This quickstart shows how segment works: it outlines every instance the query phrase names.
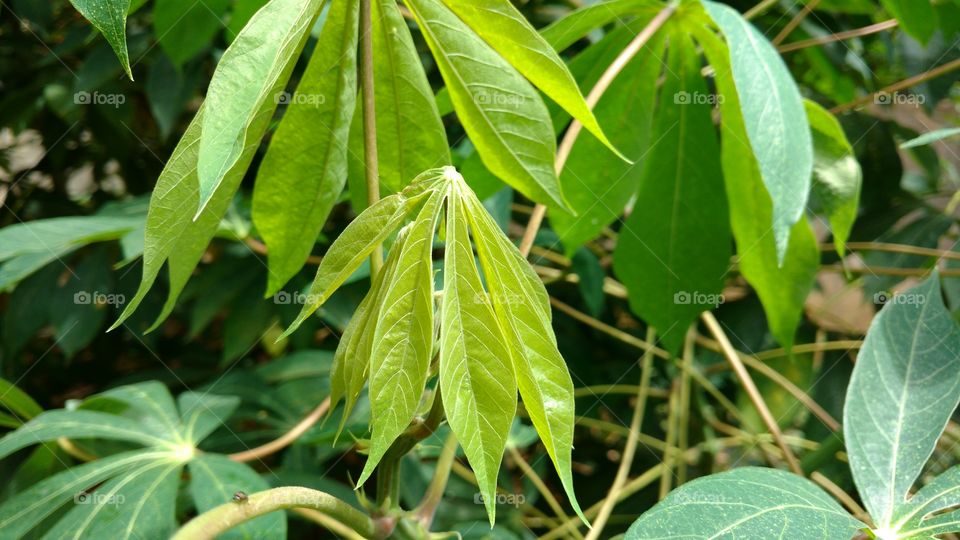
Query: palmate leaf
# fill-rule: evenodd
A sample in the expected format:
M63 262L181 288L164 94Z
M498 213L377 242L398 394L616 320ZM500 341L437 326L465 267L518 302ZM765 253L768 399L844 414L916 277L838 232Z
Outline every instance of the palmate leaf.
M253 220L268 248L269 269L267 295L275 294L305 263L328 216L343 190L347 175L347 140L357 94L356 67L359 0L344 0L332 3L314 52L299 84L275 133L259 170L253 193Z
M716 81L718 94L723 97L720 103L721 121L721 160L730 214L731 227L738 251L739 270L756 291L763 305L772 334L782 345L789 347L793 344L795 332L801 318L804 302L813 284L819 265L819 249L811 228L805 218L800 219L791 231L785 256L781 261L774 236L771 232L773 205L749 141L735 85L732 77L718 77ZM706 58L717 73L730 73L730 55L724 43L704 24L691 24L688 28L703 49Z
M631 527L624 540L699 538L723 539L752 538L786 538L808 540L829 540L848 539L867 526L852 517L825 492L808 480L785 471L751 467L746 467L697 479L674 490L661 502L641 516Z
M89 21L101 32L114 51L129 78L133 80L126 40L126 18L131 6L130 0L71 0L71 4Z
M246 137L266 102L276 101L276 86L287 78L289 61L297 57L322 4L322 0L272 0L256 13L224 53L219 63L208 88L197 160L197 176L199 184L199 203L195 211L199 216L229 173L242 158L246 145Z
M253 493L269 489L269 484L247 465L232 460L225 456L213 454L204 454L192 459L188 466L191 476L190 489L198 514L212 509L232 499L236 492ZM248 521L217 537L224 540L247 539L251 540L268 539L286 539L286 520L283 512L273 512Z
M224 491L234 486L250 490L264 489L264 483L254 471L223 456L196 453L197 444L231 415L240 402L237 398L187 392L181 395L176 405L164 386L154 381L116 388L84 400L77 409L44 412L0 440L0 459L26 447L64 437L77 441L106 440L123 442L143 447L105 456L63 471L40 481L0 504L0 529L4 538L20 538L30 534L45 533L45 538L157 538L169 536L176 527L177 492L183 466L189 464L193 478L191 484L195 505L200 510L223 503L233 495ZM252 521L236 531L246 531L249 538L284 537L286 524L281 513L272 518ZM60 516L47 532L36 530L58 511Z
M464 128L490 171L534 201L563 207L567 207L554 167L556 144L553 128L546 107L534 88L511 65L492 49L439 0L406 0L406 4L414 16L430 48L449 91L453 105Z
M786 66L773 45L753 26L734 9L722 4L704 0L703 5L726 39L730 60L729 70L714 66L719 85L726 79L732 78L738 96L739 106L749 143L773 205L772 222L778 263L783 263L788 250L790 236L795 224L802 220L807 202L813 166L813 152L811 138L800 93Z
M622 159L627 160L609 140L585 100L568 68L551 46L508 0L442 0L452 11L491 47L533 84L568 112L602 143Z
M700 74L700 60L691 37L675 31L670 37L669 64L660 95L650 151L636 200L636 210L627 219L618 236L618 243L614 256L614 270L628 289L631 309L655 327L669 351L677 352L691 323L705 310L712 309L718 304L731 254L727 206L720 162L720 150L712 120L712 107L706 84Z
M896 530L894 519L898 508L906 504L909 492L931 454L949 419L960 401L960 330L942 301L938 274L936 273L916 287L892 299L873 320L850 380L844 410L844 434L853 477L866 507L879 529Z
M903 538L923 537L927 538L937 534L960 531L960 514L956 510L943 514L935 514L960 505L960 466L956 466L943 473L912 496L906 503L898 507L894 516L892 528Z

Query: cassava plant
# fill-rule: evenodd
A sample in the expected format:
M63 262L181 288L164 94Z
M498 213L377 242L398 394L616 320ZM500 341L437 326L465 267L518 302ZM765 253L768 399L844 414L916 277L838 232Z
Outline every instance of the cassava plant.
M95 82L111 69L130 80L150 66L145 94L161 140L176 130L179 110L194 113L146 198L107 203L83 216L24 220L0 229L0 291L13 290L3 317L2 372L45 326L68 359L87 351L116 307L110 340L129 335L167 369L158 375L130 372L47 411L17 385L0 378L0 467L11 464L9 488L0 489L0 538L285 538L295 533L289 514L347 539L524 538L595 540L625 531L625 539L681 538L914 539L960 533L956 411L960 397L960 348L958 271L954 212L956 159L942 156L957 131L882 127L905 89L918 85L955 106L931 81L960 67L951 39L960 34L958 1L814 0L794 6L765 0L741 14L740 3L705 0L607 0L582 3L493 0L241 0L69 0L105 41L70 34L51 53L77 79L72 107L64 80L0 98L0 118L39 99L62 121L80 123L78 107L112 105L117 111L90 109L91 125L123 125L122 138L139 138L120 111L127 94L100 94ZM165 363L153 341L183 334L191 342L212 331L223 339L189 357L224 349L206 378ZM827 310L836 288L861 290L884 308L863 318ZM605 356L625 356L624 346L641 350L635 386L605 371ZM46 47L43 7L14 2L18 22ZM631 396L630 421L618 423L616 406L588 416L608 393ZM887 47L903 52L908 79L885 86ZM846 379L828 387L837 352L859 351ZM133 269L141 270L129 297L103 295ZM102 48L77 66L57 55L95 42ZM913 170L884 184L898 150ZM573 448L579 425L604 444L589 440L576 463ZM920 52L948 63L913 74ZM588 314L556 297L574 286ZM357 466L329 480L334 454ZM54 308L30 312L51 286ZM653 455L657 463L631 479L632 467ZM926 279L903 293L896 277ZM599 469L604 482L573 482ZM210 82L201 100L190 99L201 80ZM27 175L0 190L1 204ZM511 214L525 215L524 228L511 227ZM330 336L340 336L335 347L315 348ZM264 350L262 361L245 361L251 350ZM796 31L810 38L783 44Z

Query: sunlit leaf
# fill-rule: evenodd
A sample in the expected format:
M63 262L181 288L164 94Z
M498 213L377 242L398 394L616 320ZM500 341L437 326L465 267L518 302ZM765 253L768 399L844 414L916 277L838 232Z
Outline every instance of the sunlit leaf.
M562 51L591 32L613 22L623 22L623 18L633 15L644 20L650 20L659 10L663 9L664 4L657 0L610 0L602 2L584 5L546 27L541 32L544 39L557 51ZM612 135L615 131L609 130Z

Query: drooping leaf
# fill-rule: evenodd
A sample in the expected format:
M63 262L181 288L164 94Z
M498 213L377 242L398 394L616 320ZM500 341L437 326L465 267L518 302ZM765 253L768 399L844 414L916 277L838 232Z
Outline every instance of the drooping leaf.
M927 145L940 140L960 135L960 128L946 128L925 133L915 138L905 142L900 145L900 148L907 149Z
M787 253L792 229L803 217L808 197L813 166L812 140L799 90L779 54L767 38L730 6L704 0L704 6L725 37L729 52L730 71L714 66L719 86L732 77L746 134L765 187L772 201L772 226L775 239L777 262L783 264Z
M805 108L812 132L814 152L813 182L811 196L811 205L816 212L824 214L828 219L832 230L837 251L841 257L845 255L845 245L857 214L862 178L862 171L853 149L836 118L826 110L810 100L805 100Z
M721 121L721 160L730 212L731 228L736 242L739 271L756 291L763 305L772 334L784 346L791 347L802 313L804 302L812 286L819 264L819 249L811 228L804 218L792 227L785 257L781 261L775 239L771 232L773 205L758 164L750 145L740 108L737 91L730 77L721 77L716 80L718 93L723 98L720 103ZM730 73L729 54L724 45L714 33L695 24L691 30L714 70L719 73Z
M920 1L902 0L881 0L880 2L887 11L898 20L903 29L911 36L923 44L928 42L936 30L937 17L935 13L931 2L924 0Z
M441 312L440 361L440 388L447 420L461 445L474 472L492 526L494 522L497 474L517 405L517 384L513 376L504 376L512 373L510 354L505 345L505 339L487 294L482 285L468 234L467 214L464 198L459 191L466 188L462 185L455 185L447 200L444 288Z
M138 222L142 221L142 217L88 216L90 217L67 217L46 219L13 224L0 229L0 263L13 258L33 253L63 252L73 246L80 246L92 243L118 239L136 227Z
M614 270L627 287L631 309L657 329L658 336L673 353L678 351L690 325L702 311L714 308L719 304L730 256L730 230L718 142L712 119L712 99L700 74L700 63L693 40L678 32L670 35L669 64L661 90L654 130L650 138L655 143L646 162L634 210L620 231L614 258Z
M891 299L872 322L849 383L844 410L844 434L853 477L866 507L879 528L890 527L897 509L906 503L907 495L933 450L950 417L960 400L960 330L942 301L937 272L917 287Z
M358 0L345 0L332 3L315 50L295 93L288 99L289 105L260 166L253 193L253 219L268 248L269 269L267 295L274 295L305 263L328 216L343 190L347 174L347 147L346 142L357 94L356 76ZM287 98L289 94L280 94L280 98Z
M541 32L542 37L558 52L564 50L591 32L608 24L632 15L642 19L650 20L664 5L656 0L609 0L601 3L584 5L546 27ZM607 130L614 134L614 130Z
M332 245L320 265L303 307L296 320L284 334L288 335L327 300L333 292L348 278L385 238L395 230L423 199L426 194L424 185L415 185L403 192L386 197L359 215L343 232Z
M277 91L275 87L288 77L287 66L297 57L321 6L322 0L272 0L257 12L223 55L215 71L207 92L197 159L197 180L199 184L199 202L195 212L199 215L208 205L221 184L242 158L248 145L247 138L265 104L273 100L275 106Z
M213 454L203 454L194 459L187 465L191 475L190 492L199 514L231 501L237 492L254 493L271 488L266 482L247 465L232 460L225 456ZM225 540L248 539L252 540L265 539L285 539L287 533L286 518L283 512L273 512L245 522L217 537Z
M223 27L223 20L230 2L226 0L206 0L202 3L191 0L157 0L153 7L153 19L155 32L158 42L175 66L181 66L209 46L214 37Z
M495 315L506 337L513 369L524 406L554 464L568 498L576 513L583 518L573 487L571 455L575 414L573 384L565 362L558 350L551 322L551 311L545 287L524 258L485 211L477 199L468 194L466 198L466 210L488 287Z
M71 4L95 27L100 31L112 48L129 78L133 80L126 40L126 18L130 8L131 0L71 0Z
M407 237L398 256L396 269L386 284L381 308L377 317L370 358L371 445L365 467L358 483L363 484L395 439L407 428L417 411L428 377L434 341L433 310L434 305L433 292L434 279L432 261L433 241L445 192L437 192L424 204L417 219L406 232Z
M449 90L454 107L465 130L491 172L536 202L566 207L566 203L554 168L556 145L552 126L544 103L532 86L439 0L408 0L406 4L415 17L432 52Z
M627 160L609 140L583 97L577 84L566 65L551 46L508 0L443 0L446 5L468 26L528 80L575 118L604 145L622 159Z
M22 423L42 413L43 409L29 395L12 383L4 379L0 378L0 406L10 410Z
M638 540L656 538L802 538L806 540L825 540L850 539L866 526L851 516L825 492L810 481L785 471L752 467L746 467L697 479L674 490L661 502L641 516L631 527L624 540Z
M635 163L627 163L604 151L594 138L578 136L561 174L561 184L569 187L567 197L575 215L556 209L550 211L550 223L559 236L569 257L581 245L592 239L617 218L637 191L645 160L652 156L651 145L657 138L651 138L651 126L656 99L656 86L663 66L658 58L664 58L664 38L657 33L623 69L604 94L594 109L597 117L610 133L611 141ZM584 88L592 87L628 43L642 28L646 21L640 19L612 32L601 41L587 49L571 61L571 68Z

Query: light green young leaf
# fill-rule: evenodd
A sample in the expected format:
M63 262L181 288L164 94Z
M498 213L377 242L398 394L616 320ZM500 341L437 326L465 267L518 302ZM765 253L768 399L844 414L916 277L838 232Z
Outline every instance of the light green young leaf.
M47 538L79 540L89 538L104 538L125 540L142 538L145 534L155 538L169 537L177 527L175 514L177 488L183 463L172 460L158 460L135 469L122 476L114 478L101 486L90 496L94 504L76 504L56 524L47 534Z
M565 362L558 350L551 322L551 310L544 286L522 255L503 233L478 200L470 194L465 194L467 212L496 317L506 338L520 394L527 412L551 458L569 500L576 513L585 521L574 491L571 458L575 413L575 405L573 384Z
M505 345L505 338L480 279L468 234L467 215L460 190L467 189L461 184L455 184L447 200L444 287L441 311L440 358L440 383L442 399L448 422L461 445L476 476L478 486L486 507L491 526L495 517L497 476L517 404L517 384L512 374L511 357Z
M644 166L643 161L650 157L651 127L656 102L657 84L663 65L659 59L664 57L664 33L657 33L623 69L598 102L594 110L602 125L607 126L612 142L635 163L627 163L604 151L597 139L578 136L561 174L561 184L570 187L567 191L568 200L576 216L558 209L550 210L550 223L559 236L569 257L578 247L593 239L622 214L624 208L636 193ZM571 68L583 88L592 87L629 42L646 25L647 20L637 20L611 32L601 41L589 47L571 61Z
M152 450L134 450L109 456L65 470L34 485L4 501L0 506L0 528L6 538L21 538L66 503L82 500L86 491L110 478L123 475L165 458L168 454Z
M199 215L207 206L225 178L241 159L247 146L247 135L266 102L277 102L277 83L286 80L287 67L299 54L323 0L272 0L256 13L222 56L208 88L197 162L199 189L199 204L195 211Z
M386 292L385 284L390 283L396 273L399 257L405 243L408 229L404 228L399 232L382 269L375 277L370 289L351 318L341 338L341 342L336 351L331 373L331 410L342 398L346 402L338 430L337 439L345 425L364 386L370 369L373 338L373 333L368 330L375 327L374 321L379 320L380 312Z
M813 166L813 153L811 135L799 90L779 54L767 38L730 6L704 0L704 6L725 37L729 52L729 71L714 65L719 86L732 77L749 144L773 204L772 221L778 263L783 263L787 253L793 226L802 220L807 203Z
M226 456L214 454L202 454L191 460L188 466L191 477L189 489L198 513L203 513L231 500L236 492L253 493L269 489L269 484L247 465L231 460ZM282 512L272 512L243 523L217 537L222 540L248 539L252 540L285 539L287 532L286 515Z
M357 95L356 67L359 0L344 0L332 3L316 47L294 95L279 94L289 105L274 135L259 170L253 193L253 221L268 247L269 269L267 295L273 295L300 270L306 261L329 214L343 190L347 175L347 139Z
M658 330L658 335L671 352L679 351L690 324L704 311L715 308L719 303L730 258L730 230L718 142L712 119L711 96L700 73L700 60L692 39L678 31L670 35L669 64L661 90L654 130L650 138L655 142L646 161L634 211L626 221L618 236L618 245L614 254L614 270L627 287L631 309Z
M397 192L404 188L423 171L450 164L451 158L443 124L428 80L408 27L395 0L374 0L372 4L375 91L379 172L381 181L390 191Z
M399 253L395 271L386 284L380 309L375 321L370 360L371 442L367 461L358 483L363 484L393 442L407 427L416 414L427 381L433 350L435 328L432 323L434 316L432 249L435 233L445 193L441 191L433 194L420 211L419 216L406 232L406 238Z
M116 54L128 77L133 80L125 34L126 28L126 19L130 6L130 0L71 0L71 4L95 27L101 32Z
M805 100L805 108L812 132L814 151L813 183L811 194L811 205L815 212L825 214L829 221L837 251L842 258L845 254L845 245L856 218L862 181L862 171L854 151L836 118L825 109L812 101Z
M463 126L489 170L535 202L567 207L554 167L556 144L552 125L545 104L532 86L439 0L406 0L406 4L415 17L435 58Z
M721 118L721 159L731 220L731 226L738 251L739 271L756 291L763 305L772 334L780 344L788 348L793 344L794 336L802 314L804 302L812 286L819 264L819 248L810 226L804 217L792 227L786 253L781 262L774 237L770 232L774 205L764 184L759 166L750 147L736 89L730 77L717 78L718 93L724 98L720 104ZM691 30L713 68L719 73L730 72L729 55L723 42L711 31L700 25L692 25Z
M960 135L960 128L946 128L925 133L900 145L900 148L907 149L927 145L943 139Z
M564 50L596 29L629 16L636 16L644 21L651 19L657 12L663 8L663 3L658 0L610 0L602 2L583 6L554 22L541 31L542 37L558 52ZM612 129L608 131L615 133Z
M423 199L427 192L406 190L385 198L363 212L349 225L330 247L319 267L313 283L307 296L307 300L296 320L286 331L282 337L289 335L308 317L322 305L330 296L394 230L398 227Z
M468 26L518 71L577 120L603 144L622 159L628 161L608 139L580 91L578 86L566 65L551 46L508 0L443 0L446 5Z
M898 20L903 29L911 36L923 44L927 43L936 31L937 23L937 17L934 11L932 3L926 0L917 1L913 0L881 0L880 2L889 13Z
M213 39L223 26L222 21L231 2L227 0L205 0L201 3L194 0L157 0L153 7L154 32L161 47L174 65L179 67L196 56L210 45Z
M810 481L785 471L753 467L746 467L697 479L674 490L665 499L641 516L631 527L624 540L639 540L655 538L700 538L723 539L750 538L792 538L808 540L833 540L853 538L866 525L855 519L825 492Z
M898 508L906 503L908 494L960 400L960 330L942 301L938 274L934 272L925 282L892 299L873 320L851 376L844 408L844 434L852 473L862 500L879 528L890 528Z

